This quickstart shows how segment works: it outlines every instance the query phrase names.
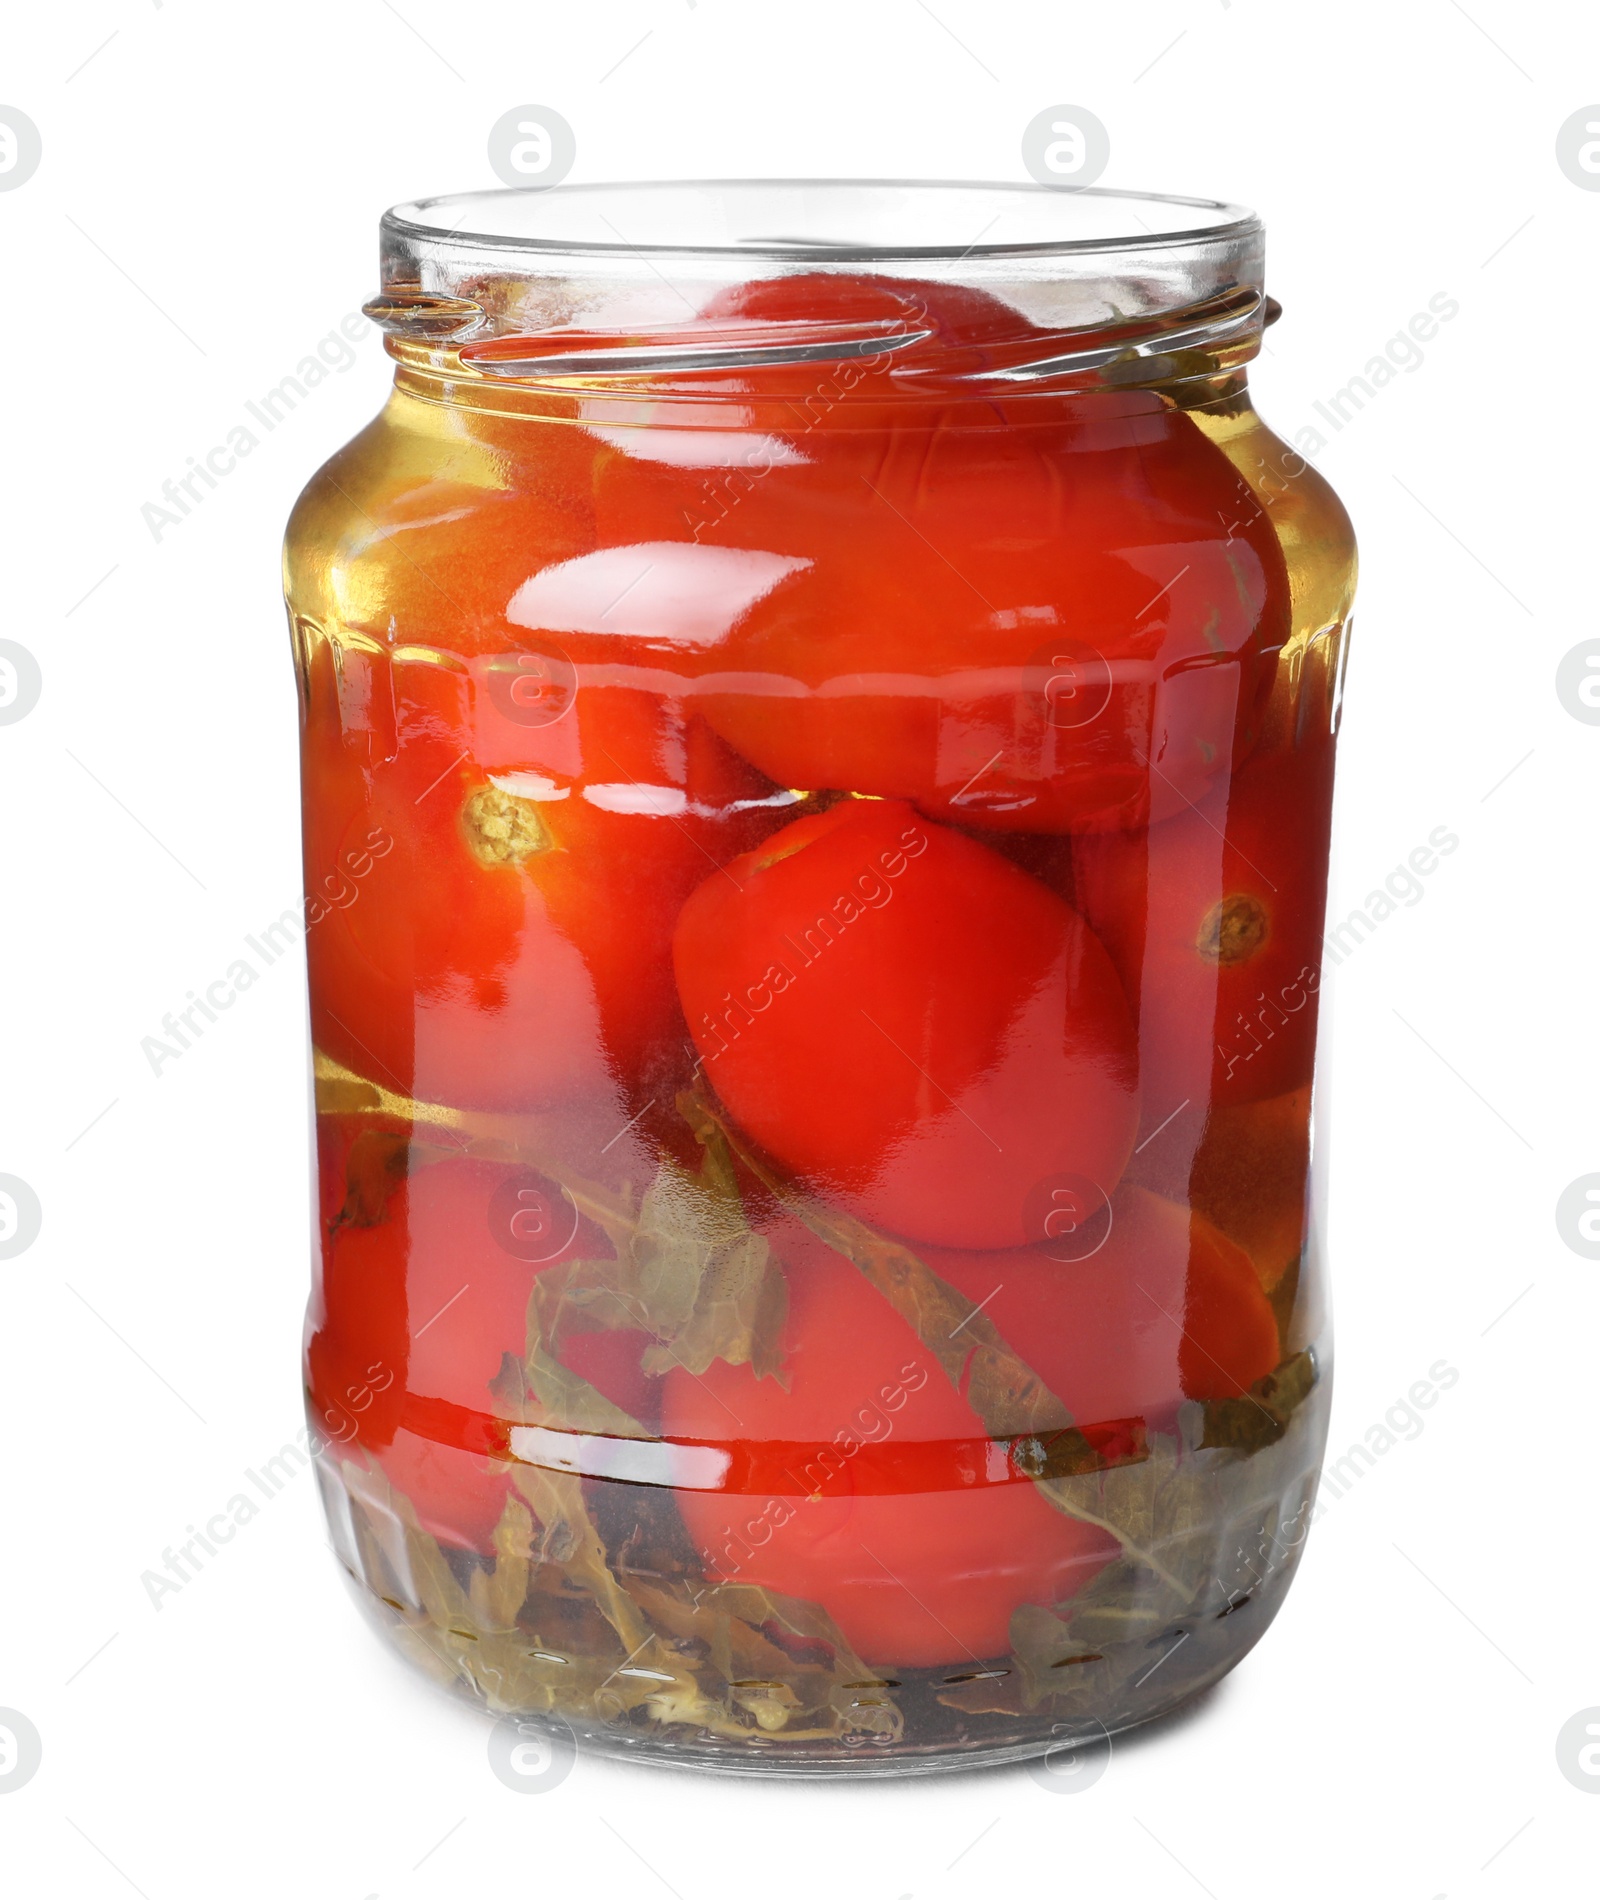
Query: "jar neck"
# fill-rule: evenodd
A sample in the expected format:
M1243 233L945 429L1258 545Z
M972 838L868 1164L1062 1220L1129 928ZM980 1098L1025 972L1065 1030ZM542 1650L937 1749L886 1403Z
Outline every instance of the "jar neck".
M1022 422L1061 413L1138 414L1156 407L1194 409L1228 402L1244 390L1245 372L1277 307L1250 289L1153 319L1068 330L1047 330L1022 319L963 326L921 304L907 285L901 312L858 320L731 321L724 316L634 335L567 327L535 333L482 336L459 301L389 292L366 308L384 330L399 389L420 400L484 412L582 422L602 411L608 423L667 424L675 428L792 427L827 411L836 427L874 429L935 415L948 427L964 416ZM437 329L452 320L468 333L444 338Z

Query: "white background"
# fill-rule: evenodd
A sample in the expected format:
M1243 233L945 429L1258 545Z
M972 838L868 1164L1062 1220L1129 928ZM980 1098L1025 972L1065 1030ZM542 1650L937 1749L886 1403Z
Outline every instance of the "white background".
M1600 1162L1595 1110L1595 770L1600 731L1563 710L1554 669L1594 625L1593 323L1600 202L1556 166L1557 127L1600 96L1600 25L1511 0L1358 0L1326 9L1237 0L1038 10L994 0L633 0L594 9L416 0L283 0L268 8L82 0L13 21L0 91L42 128L41 169L0 201L8 334L0 627L44 668L38 709L0 732L5 948L0 1168L33 1184L45 1212L38 1243L0 1266L0 1701L38 1726L44 1766L0 1802L0 1878L12 1894L416 1900L468 1892L930 1896L1055 1891L1166 1897L1557 1894L1588 1884L1600 1806L1558 1771L1557 1730L1600 1699L1593 1457L1600 1266L1562 1243L1556 1197ZM1262 410L1285 435L1313 423L1363 543L1363 583L1342 750L1335 916L1350 911L1441 824L1461 846L1332 976L1332 1251L1340 1348L1332 1452L1359 1440L1440 1359L1461 1375L1424 1421L1324 1510L1288 1605L1259 1651L1191 1713L1119 1746L1094 1787L1055 1794L1018 1769L877 1785L729 1783L581 1759L559 1789L519 1796L489 1773L485 1722L413 1679L361 1625L326 1550L311 1477L299 1476L189 1585L154 1610L139 1579L296 1432L308 1223L302 970L286 957L192 1050L153 1077L139 1043L298 893L293 687L276 574L281 526L299 485L381 403L387 370L375 335L185 521L155 542L139 513L375 288L377 214L411 195L492 185L484 139L496 117L528 100L555 106L577 131L575 179L833 174L1022 178L1020 132L1043 106L1083 103L1111 128L1110 185L1221 195L1262 211L1282 319L1252 377ZM1441 291L1460 313L1339 432L1315 411Z

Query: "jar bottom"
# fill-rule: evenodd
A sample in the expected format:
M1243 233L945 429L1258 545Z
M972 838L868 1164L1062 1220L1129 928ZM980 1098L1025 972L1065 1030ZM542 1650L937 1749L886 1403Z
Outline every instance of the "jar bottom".
M1227 1644L1212 1652L1206 1669L1190 1672L1171 1690L1155 1685L1147 1696L1108 1711L1108 1719L1086 1716L1064 1719L1045 1712L1023 1719L984 1715L920 1743L910 1736L889 1746L857 1746L720 1741L670 1728L636 1731L559 1714L554 1717L579 1751L610 1760L738 1777L794 1780L902 1778L1003 1767L1104 1743L1172 1716L1203 1696L1249 1655L1276 1615L1293 1574L1292 1563L1250 1602L1231 1614ZM405 1618L373 1595L370 1585L346 1571L347 1584L366 1618L410 1663L419 1661L416 1648L401 1638ZM936 1703L941 1671L902 1671L897 1692L911 1729L922 1704L933 1722L950 1714ZM550 1711L496 1708L467 1674L444 1677L427 1666L423 1672L455 1700L465 1701L487 1716L524 1715L549 1721ZM1174 1630L1166 1641L1168 1655L1184 1633Z
M1159 1627L1141 1624L1135 1639L1031 1671L1015 1657L832 1682L823 1700L803 1661L766 1683L735 1676L725 1655L715 1669L700 1638L664 1639L659 1592L653 1630L637 1662L597 1617L592 1591L618 1587L568 1542L556 1564L512 1565L506 1547L492 1560L433 1541L383 1479L323 1447L317 1467L335 1549L360 1607L389 1642L434 1683L493 1717L521 1719L570 1739L578 1752L653 1765L753 1777L866 1778L966 1771L1103 1746L1110 1738L1168 1716L1215 1684L1250 1652L1276 1614L1297 1566L1315 1473L1295 1472L1278 1499L1240 1545L1237 1524L1217 1544L1248 1559L1218 1609L1188 1613ZM541 1605L530 1624L526 1605Z

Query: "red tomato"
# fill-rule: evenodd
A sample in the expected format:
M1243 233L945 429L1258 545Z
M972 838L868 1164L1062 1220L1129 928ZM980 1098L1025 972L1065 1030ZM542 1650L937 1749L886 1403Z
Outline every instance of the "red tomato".
M1179 1365L1182 1388L1187 1397L1208 1400L1239 1396L1277 1367L1281 1346L1276 1319L1249 1254L1199 1215L1169 1203L1158 1203L1166 1212L1160 1218L1188 1225L1190 1240Z
M801 402L794 368L744 376L751 392L786 394L744 425L706 434L681 466L650 458L648 441L603 459L596 484L599 531L648 574L618 608L618 621L643 635L673 636L714 726L777 784L912 798L932 813L979 825L1046 832L1136 824L1181 810L1250 747L1288 620L1288 578L1273 525L1238 473L1188 418L1145 391L978 401L915 390L912 349L901 359L810 366L816 397ZM978 294L802 276L719 299L707 314L847 321L904 316L908 300L923 299L942 347L972 361L1029 331L1019 313ZM735 555L751 566L746 594L685 627L677 570L704 572L709 601Z
M1332 746L1325 736L1297 751L1260 755L1193 811L1139 834L1114 833L1074 841L1073 895L1117 962L1138 1017L1142 1092L1147 1120L1157 1125L1187 1099L1198 1112L1209 1103L1243 1103L1283 1094L1310 1081L1314 1051L1331 803Z
M784 1336L788 1388L717 1360L700 1378L675 1369L663 1379L663 1429L669 1437L727 1440L733 1416L744 1440L782 1442L795 1453L793 1483L778 1493L677 1492L680 1512L712 1578L756 1584L823 1604L860 1657L875 1667L958 1665L1007 1653L1011 1612L1023 1603L1055 1604L1083 1585L1116 1551L1108 1536L1054 1511L1028 1482L964 1484L952 1454L947 1487L908 1493L875 1490L869 1468L881 1445L899 1454L911 1446L968 1445L987 1436L981 1421L907 1325L847 1260L791 1228L777 1239L790 1276L790 1308Z
M1236 1397L1276 1367L1280 1356L1276 1321L1247 1254L1198 1214L1137 1187L1124 1186L1113 1200L1111 1222L1102 1245L1084 1259L1057 1261L1036 1247L985 1254L926 1248L919 1253L925 1264L973 1300L1060 1401L1073 1422L1084 1427L1138 1417L1153 1426L1167 1426L1180 1400Z
M756 841L790 800L765 783L678 703L633 688L545 682L523 697L537 718L541 692L565 709L547 723L521 725L489 662L447 666L428 659L344 653L338 681L326 646L313 658L311 726L306 740L308 937L314 1039L334 1057L405 1095L479 1108L531 1108L583 1098L621 1100L624 1088L647 1093L684 1046L666 955L677 907L711 867Z
M425 1529L445 1542L486 1550L510 1489L499 1403L489 1391L507 1353L520 1360L526 1351L526 1309L536 1275L562 1260L608 1252L605 1242L552 1187L525 1171L465 1158L425 1165L398 1187L375 1225L337 1225L325 1242L321 1280L308 1323L308 1369L314 1420L337 1454L353 1443L373 1452L389 1481L412 1502ZM633 1417L649 1410L652 1392L640 1365L643 1335L622 1331L576 1335L564 1346L563 1359Z
M896 1233L953 1245L1002 1248L1029 1240L1032 1203L1063 1172L1112 1191L1130 1154L1137 1115L1128 1009L1109 958L1075 912L1039 882L975 841L921 818L902 802L848 800L786 828L703 883L682 909L672 952L684 1011L713 1086L742 1128L810 1186Z
M828 431L852 432L858 425L853 411L839 408L844 394L893 403L914 400L917 382L931 371L945 381L1026 349L1041 333L1013 306L974 287L869 275L851 276L829 272L791 274L737 284L718 292L703 306L702 319L736 337L741 326L753 326L752 340L781 344L787 331L797 343L815 347L827 339L838 339L846 348L837 358L743 371L738 377L752 396L804 402L803 422ZM851 356L850 346L892 339L894 350Z
M409 1335L401 1245L389 1222L376 1227L341 1222L340 1211L346 1197L346 1164L354 1139L349 1129L321 1121L317 1134L321 1202L312 1291L305 1324L305 1375L314 1429L337 1449L352 1442L376 1452L392 1443L403 1408Z
M1129 1174L1159 1194L1184 1199L1252 1257L1259 1283L1270 1295L1301 1256L1306 1240L1310 1160L1311 1089L1307 1087L1263 1101L1211 1108L1198 1143L1158 1139L1130 1163Z

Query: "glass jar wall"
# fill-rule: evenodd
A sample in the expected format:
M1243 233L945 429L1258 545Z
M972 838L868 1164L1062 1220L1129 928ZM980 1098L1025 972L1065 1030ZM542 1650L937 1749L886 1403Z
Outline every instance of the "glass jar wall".
M1270 1622L1300 1553L1321 1453L1330 1366L1310 1185L1311 1103L1335 729L1355 552L1337 499L1253 414L1243 379L1266 317L1257 222L1212 203L1005 187L832 185L589 188L432 201L386 217L380 322L398 373L382 415L310 482L289 526L286 584L302 698L305 845L320 1201L306 1384L334 1543L365 1605L407 1656L493 1711L563 1722L590 1746L743 1772L893 1773L1012 1758L1158 1716L1228 1670Z

